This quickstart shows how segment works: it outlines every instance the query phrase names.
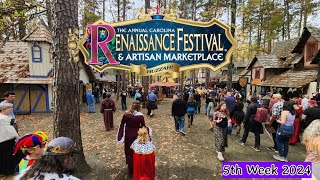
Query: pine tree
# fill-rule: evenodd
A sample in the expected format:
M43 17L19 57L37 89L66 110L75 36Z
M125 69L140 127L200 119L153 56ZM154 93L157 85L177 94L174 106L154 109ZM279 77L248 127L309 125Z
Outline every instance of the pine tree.
M63 136L71 138L76 144L80 154L76 155L75 157L77 168L77 173L84 172L90 168L86 162L83 151L80 124L80 100L79 69L79 65L71 56L68 52L68 32L72 31L77 37L76 33L78 29L78 0L52 0L53 29L53 38L54 58L53 63L54 71L54 136L57 137ZM68 61L70 57L72 61Z

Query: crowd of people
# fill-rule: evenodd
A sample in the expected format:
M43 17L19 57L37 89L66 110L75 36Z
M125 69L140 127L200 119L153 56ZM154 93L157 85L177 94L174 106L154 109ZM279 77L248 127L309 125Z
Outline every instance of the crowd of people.
M184 127L191 128L197 115L203 113L208 117L209 125L209 130L213 132L215 150L219 161L225 161L224 157L228 146L228 137L235 128L235 137L239 137L236 143L244 147L250 132L254 134L254 145L252 149L257 152L261 152L261 134L267 133L273 141L273 146L266 149L275 153L271 158L283 162L288 162L289 144L295 144L301 141L306 147L307 156L306 161L310 161L314 164L313 168L320 168L319 148L320 136L320 110L316 100L310 99L306 94L303 98L293 94L286 96L270 93L263 97L253 94L245 100L242 94L236 91L230 92L218 88L207 90L192 87L185 89L182 94L177 92L172 104L171 114L174 120L175 132L183 136L187 135ZM66 137L59 137L48 142L48 137L44 132L39 131L20 137L15 117L12 109L15 96L14 92L9 92L4 95L5 100L0 103L0 174L8 175L19 172L15 179L43 178L78 179L70 175L75 166L72 160L72 154L77 152L73 141ZM121 107L124 113L116 135L116 143L124 143L125 160L128 167L128 173L136 179L143 178L155 179L155 147L152 142L152 129L146 125L145 116L141 111L143 104L148 110L148 115L152 117L157 106L158 99L156 89L151 89L146 93L141 89L137 89L133 97L134 101L127 111L127 103L128 91L122 90L120 94L121 100ZM113 115L116 110L116 103L111 97L111 93L103 93L100 111L103 115L105 130L109 131L114 129ZM95 104L96 101L90 90L87 95L91 97ZM313 175L318 178L319 173L315 171ZM205 106L201 104L203 98ZM187 116L188 122L184 123Z
M307 157L311 156L316 168L320 165L318 157L315 157L315 153L319 156L319 150L314 149L319 146L319 138L315 133L315 129L318 128L318 135L320 134L320 108L318 108L318 101L311 99L306 95L299 97L297 92L291 93L285 95L269 93L265 96L259 96L254 94L250 96L245 101L242 94L236 91L230 92L226 92L220 89L208 90L200 95L197 90L192 88L184 90L183 95L178 94L177 99L173 101L172 108L172 115L174 118L176 132L185 135L184 124L186 114L188 118L188 128L192 125L195 114L200 113L201 105L201 97L205 97L205 113L208 117L210 124L210 130L214 131L215 147L217 153L217 157L220 161L224 161L225 148L228 147L228 134L232 133L232 128L236 128L237 143L244 147L251 131L254 134L255 142L251 149L257 152L261 151L261 136L265 131L273 141L273 146L266 149L274 152L273 159L283 162L288 162L289 144L295 144L300 142L300 138L303 137L303 142L307 147ZM244 110L245 104L248 104L245 113ZM241 127L245 128L244 129L241 136ZM314 135L307 135L310 133Z

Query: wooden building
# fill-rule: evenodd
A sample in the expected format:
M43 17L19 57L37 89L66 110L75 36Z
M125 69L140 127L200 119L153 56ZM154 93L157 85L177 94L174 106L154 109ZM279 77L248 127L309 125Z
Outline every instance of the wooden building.
M6 91L14 91L16 94L14 105L14 112L19 113L50 112L52 107L53 97L53 73L52 50L51 46L52 42L52 37L50 32L46 26L40 25L35 27L32 31L25 36L22 41L9 41L5 43L4 47L0 49L0 98L3 99L3 93ZM91 68L82 62L80 62L80 82L85 85L91 82L94 78Z
M264 81L258 84L263 87L284 88L284 91L290 88L293 89L299 88L304 93L310 96L317 91L316 87L317 71L317 64L311 64L312 60L315 59L316 55L320 48L320 29L312 27L305 27L301 36L290 53L292 53L288 57L285 62L290 69L278 75Z
M297 38L286 40L286 41L276 43L273 51L269 54L256 55L246 68L251 73L249 78L251 83L250 90L251 88L251 93L264 94L269 91L274 91L268 86L261 86L262 83L271 79L278 76L284 72L290 69L290 63L287 62L301 58L303 57L296 54L292 54L291 52L294 48L299 39ZM249 73L244 73L247 74Z

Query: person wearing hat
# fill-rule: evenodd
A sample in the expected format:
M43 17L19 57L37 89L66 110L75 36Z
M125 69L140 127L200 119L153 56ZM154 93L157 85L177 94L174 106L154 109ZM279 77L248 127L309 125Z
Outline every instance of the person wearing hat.
M45 145L43 142L43 138L40 136L36 134L29 134L20 138L15 145L14 150L14 154L15 156L20 149L24 155L25 153L25 157L23 158L22 159L19 164L16 171L19 172L34 164L35 161L41 157L43 153L43 149Z
M75 170L75 163L73 159L73 154L79 152L76 150L75 143L70 138L66 137L58 137L49 142L47 149L43 154L43 156L39 159L31 166L19 173L15 178L15 180L26 179L50 179L73 180L79 180L79 179L65 172L71 172Z
M10 116L9 116L12 111L13 107L13 105L9 103L1 103L0 106L0 174L3 175L9 175L15 173L15 168L19 160L15 160L17 159L13 156L13 149L15 142L15 141L19 139L19 135L15 129L11 124L10 126L11 118Z
M302 132L307 128L312 121L320 119L320 108L318 108L318 106L317 101L313 100L309 100L308 103L309 107L305 110L304 111L302 115L302 119L301 126Z

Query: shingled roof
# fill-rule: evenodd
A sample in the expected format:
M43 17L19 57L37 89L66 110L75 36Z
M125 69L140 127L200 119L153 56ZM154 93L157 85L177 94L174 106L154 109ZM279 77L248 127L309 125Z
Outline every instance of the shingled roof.
M272 54L267 54L269 55L259 55L255 56L255 57L250 63L247 68L248 69L252 68L254 64L258 61L260 62L263 67L263 68L267 69L278 68L289 68L289 67L285 62L285 61L280 60L277 56Z
M234 67L243 68L248 67L246 66L250 63L247 61L234 61L233 64L234 62Z
M52 34L51 33L47 27L43 25L37 25L30 33L25 36L22 40L27 41L31 41L46 42L51 43L53 42L52 38Z
M28 51L28 47L26 42L10 41L4 45L4 47L0 49L0 83L4 83L8 80L13 80L21 78L25 78L29 76L29 70Z
M301 61L303 59L304 55L303 54L299 54L295 53L294 54L290 54L286 60L285 63L289 65L294 65Z
M279 58L286 58L290 55L292 51L295 47L297 44L299 40L299 38L292 38L294 39L289 39L285 41L275 43L275 45L271 53L272 54L276 55Z
M271 79L265 81L257 85L261 86L280 87L286 87L299 88L303 87L307 85L311 82L316 80L317 78L317 70L309 70L311 69L305 70L299 70L291 69Z
M316 40L320 42L320 29L315 27L304 27L302 34L298 42L297 43L297 44L292 51L292 53L300 53L298 54L302 53L304 47L310 37L311 36L315 38Z

